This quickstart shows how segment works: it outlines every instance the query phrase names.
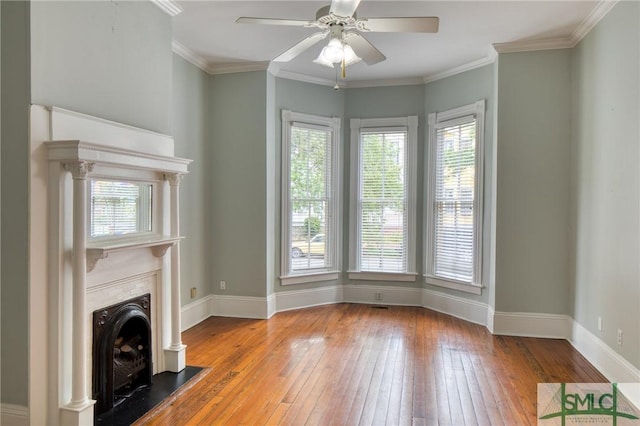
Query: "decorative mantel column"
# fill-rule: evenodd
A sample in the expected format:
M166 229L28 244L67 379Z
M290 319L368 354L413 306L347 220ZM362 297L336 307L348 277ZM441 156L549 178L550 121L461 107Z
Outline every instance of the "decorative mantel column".
M186 347L181 340L181 318L180 279L180 245L177 241L171 248L171 344L165 351L165 361L167 370L174 372L182 371L186 365L186 356L185 351ZM170 219L171 237L180 237L179 224L179 186L184 175L180 173L165 173L165 179L169 182L170 188Z
M72 377L71 399L62 409L61 424L93 424L93 406L96 402L87 397L87 356L86 352L87 330L87 325L85 309L86 283L86 261L87 210L87 176L92 171L94 163L83 161L72 161L63 163L65 170L71 173L73 180L73 247L72 278Z

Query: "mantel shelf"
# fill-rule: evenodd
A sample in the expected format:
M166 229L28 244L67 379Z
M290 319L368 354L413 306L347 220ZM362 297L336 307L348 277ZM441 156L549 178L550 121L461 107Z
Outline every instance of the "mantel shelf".
M162 257L170 247L179 242L184 237L156 236L152 237L144 236L146 237L128 238L98 242L89 243L86 250L87 260L87 272L93 271L98 261L107 257L111 253L144 248L150 248L154 256L158 257Z

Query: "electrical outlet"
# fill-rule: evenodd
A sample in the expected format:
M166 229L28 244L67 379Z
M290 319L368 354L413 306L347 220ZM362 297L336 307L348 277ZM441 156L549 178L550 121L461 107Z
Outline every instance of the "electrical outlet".
M618 329L617 332L617 344L621 346L622 346L623 338L623 331L620 329Z
M597 321L597 327L598 331L602 331L603 327L602 322L602 317L598 316Z
M222 280L221 282L220 280L220 289L222 290L226 290L226 281Z
M197 293L197 288L192 286L190 295L192 299L196 297Z
M383 299L383 295L382 292L376 292L375 295L375 300L381 300Z

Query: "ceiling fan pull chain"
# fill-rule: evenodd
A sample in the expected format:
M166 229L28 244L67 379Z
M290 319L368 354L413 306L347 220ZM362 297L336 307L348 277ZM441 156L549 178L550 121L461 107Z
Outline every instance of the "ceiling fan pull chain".
M344 55L341 62L342 79L345 79L346 77L346 68Z

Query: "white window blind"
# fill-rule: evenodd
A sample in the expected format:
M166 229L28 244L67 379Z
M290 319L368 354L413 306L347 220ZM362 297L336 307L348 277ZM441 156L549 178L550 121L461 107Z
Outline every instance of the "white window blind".
M416 281L416 244L417 142L418 116L368 119L351 119L351 173L349 264L349 278L359 280L404 281Z
M439 128L436 132L436 161L434 203L434 275L465 282L472 282L474 267L474 210L476 165L476 120L473 118L465 123Z
M303 123L294 123L291 130L290 153L290 210L291 217L289 233L289 245L291 249L291 272L311 271L315 269L325 269L331 266L330 246L328 245L326 236L329 224L327 219L332 193L332 175L331 130L317 126L307 125Z
M360 271L379 272L405 272L407 268L407 223L406 156L407 130L406 129L379 130L369 129L360 132L360 147L358 221L360 228L360 241L358 252Z
M152 228L152 185L148 184L117 181L110 181L92 180L90 187L90 234L91 238L122 235L145 232L150 232Z
M481 100L472 104L446 111L428 114L429 132L427 187L425 210L426 218L426 264L425 279L427 283L481 295L482 283L482 234L483 142L485 101Z
M282 110L282 158L281 175L282 179L281 248L280 256L281 268L280 283L285 285L334 280L339 279L340 261L341 223L340 196L341 190L340 143L340 119L336 117L325 117Z

